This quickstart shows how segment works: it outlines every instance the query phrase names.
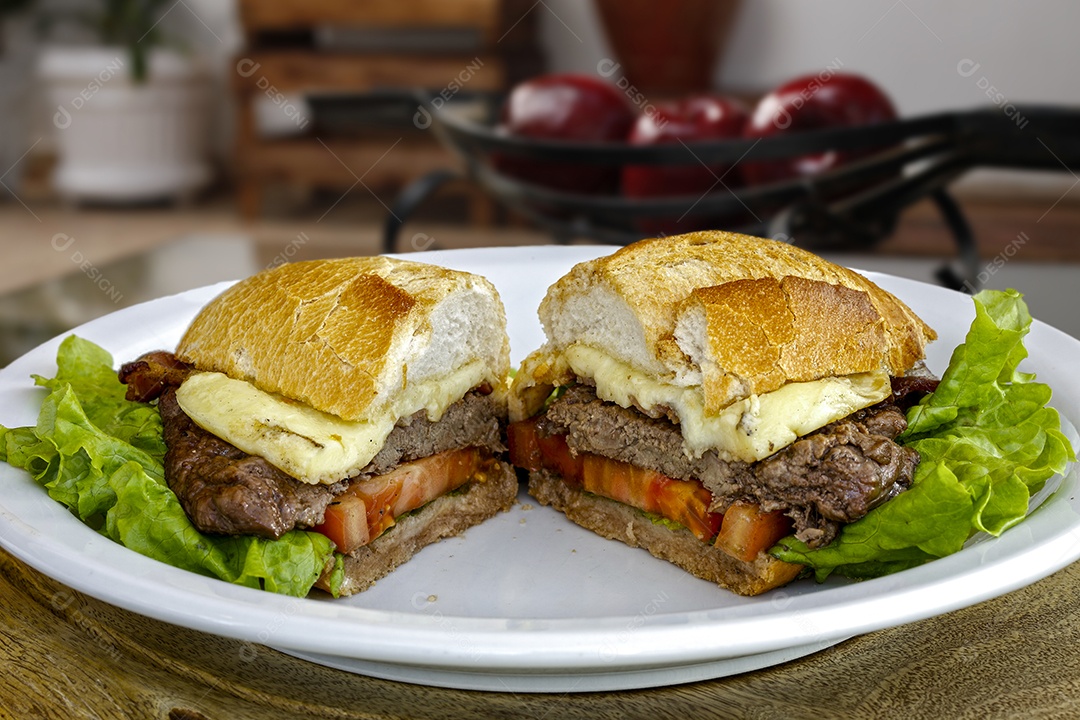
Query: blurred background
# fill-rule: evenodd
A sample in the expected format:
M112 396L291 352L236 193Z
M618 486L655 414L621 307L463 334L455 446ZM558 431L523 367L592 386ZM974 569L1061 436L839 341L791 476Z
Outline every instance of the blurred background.
M667 102L698 94L720 95L742 103L750 115L761 97L793 78L859 74L880 87L900 118L983 108L1046 149L1038 168L977 169L950 180L949 191L969 223L977 255L970 269L982 286L1018 288L1027 295L1035 316L1079 337L1080 177L1025 114L1033 104L1080 109L1080 46L1075 41L1080 5L1059 0L1001 4L915 0L757 0L753 2L677 0L350 0L0 0L0 364L77 323L136 302L251 273L282 261L382 252L388 218L396 220L396 251L551 243L553 232L499 197L455 152L423 106L382 101L399 90L426 89L434 108L453 105L459 116L481 127L499 120L501 98L522 83L551 72L589 75L614 87L637 115L656 113ZM872 246L837 248L835 260L933 282L944 264L954 263L958 250L939 206L913 200ZM406 215L400 205L402 191L420 179L442 171L446 181ZM708 190L740 190L729 165ZM595 242L586 231L559 241ZM814 84L800 97L812 104Z

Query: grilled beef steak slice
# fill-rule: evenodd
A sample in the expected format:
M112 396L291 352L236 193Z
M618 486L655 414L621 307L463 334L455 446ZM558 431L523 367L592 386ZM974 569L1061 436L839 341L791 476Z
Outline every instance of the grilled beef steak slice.
M505 407L500 408L490 390L485 393L481 389L469 393L461 400L449 406L438 422L429 421L424 410L400 420L388 437L380 451L362 471L362 477L385 474L401 463L425 457L449 450L467 447L482 447L494 452L501 452L505 450L502 440L501 424L505 421Z
M165 458L165 478L193 524L201 531L213 534L236 535L254 535L276 539L297 526L312 526L322 521L327 505L346 487L346 483L331 485L311 485L298 481L259 457L251 456L196 425L181 409L175 398L175 388L169 388L159 398L159 409L162 417L167 451Z
M841 524L858 520L873 508L908 488L920 458L916 451L896 444L893 440L907 425L903 413L892 405L880 405L859 411L798 440L771 456L753 464L728 464L731 474L724 482L710 487L714 495L712 509L721 512L734 502L741 500L758 503L765 511L784 509L795 521L796 537L813 547L831 542Z
M540 422L539 431L547 435L566 434L571 451L593 453L657 471L670 477L682 479L702 479L716 473L710 467L719 462L714 453L699 459L688 458L683 449L683 441L679 428L666 420L649 417L638 411L600 400L590 385L579 384L570 387L552 404Z
M919 458L916 452L898 445L892 440L907 426L903 413L888 402L861 411L826 426L759 462L724 461L713 450L696 459L684 454L679 426L598 399L590 386L580 384L570 388L551 405L539 429L546 434L565 434L572 451L593 453L654 470L673 478L701 480L714 495L712 510L722 512L735 501L755 502L767 510L781 509L794 519L796 536L814 547L829 543L841 524L860 518L873 507L908 488Z
M175 398L175 389L191 371L168 353L151 353L123 366L120 376L129 386L129 395L159 396L159 409L163 422L166 447L165 478L194 525L201 531L212 534L254 535L276 539L293 528L314 526L322 522L327 505L348 486L348 480L330 485L310 485L297 480L258 457L249 455L196 425L181 409ZM480 387L449 407L437 423L427 419L425 410L400 420L385 442L384 447L363 470L359 479L388 472L400 464L448 450L476 446L498 452L503 450L500 429L501 416L489 387Z

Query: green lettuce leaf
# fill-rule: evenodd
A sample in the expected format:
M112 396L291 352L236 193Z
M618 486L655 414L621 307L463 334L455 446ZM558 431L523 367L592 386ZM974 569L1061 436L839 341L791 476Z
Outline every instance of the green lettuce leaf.
M1076 454L1061 429L1059 413L1047 406L1052 390L1017 368L1028 353L1022 344L1032 319L1019 292L986 290L974 296L976 316L963 343L956 348L937 389L908 411L908 428L897 441L919 451L921 458L910 489L845 527L829 546L812 550L792 536L784 539L769 552L781 560L808 565L821 581L833 572L856 578L873 577L914 566L957 551L973 533L980 531L996 536L1025 518L1032 496L1054 475L1063 471Z
M57 355L58 372L54 378L35 377L37 384L47 389L36 426L10 429L0 426L0 459L27 471L47 492L95 530L130 549L173 566L247 586L299 597L305 596L335 556L332 541L317 533L294 531L277 540L248 537L205 536L190 523L179 502L164 481L163 461L165 452L160 415L153 405L125 400L126 387L117 379L109 352L90 342L72 335L62 342Z

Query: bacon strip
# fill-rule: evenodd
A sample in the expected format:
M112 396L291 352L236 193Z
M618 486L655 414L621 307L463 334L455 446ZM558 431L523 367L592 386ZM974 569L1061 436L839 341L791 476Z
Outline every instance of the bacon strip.
M120 369L118 375L120 381L127 385L126 399L139 402L150 402L159 398L168 387L179 387L193 370L192 366L180 360L171 352L159 350L146 353L135 360L124 364Z

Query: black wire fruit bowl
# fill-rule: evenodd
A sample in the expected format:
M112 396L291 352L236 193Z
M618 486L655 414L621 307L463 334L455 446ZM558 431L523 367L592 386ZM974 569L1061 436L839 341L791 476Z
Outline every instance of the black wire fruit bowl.
M464 171L438 171L419 178L403 190L392 207L385 226L384 251L395 251L399 231L417 209L446 182L464 177L474 180L499 201L551 233L556 243L584 239L609 244L627 244L643 237L642 225L673 217L689 224L723 223L715 226L752 235L779 238L815 250L870 250L892 232L903 209L927 198L937 206L955 241L960 270L946 264L938 273L940 283L959 289L975 290L980 263L975 239L961 209L947 189L950 184L974 168L1005 168L1070 172L1080 169L1080 109L1054 106L1022 106L1007 114L998 107L932 114L873 125L799 132L762 139L695 142L647 146L612 143L583 144L516 137L499 131L492 123L472 120L453 110L456 104L420 91L382 96L411 111L410 117L421 118L463 161ZM860 159L812 177L747 187L729 186L720 175L710 192L692 196L633 198L616 194L592 195L565 192L528 182L502 172L492 158L503 157L586 166L708 166L776 160L832 151L867 153ZM323 96L314 108L344 117L363 100L356 96ZM497 97L482 97L491 109L497 107Z

